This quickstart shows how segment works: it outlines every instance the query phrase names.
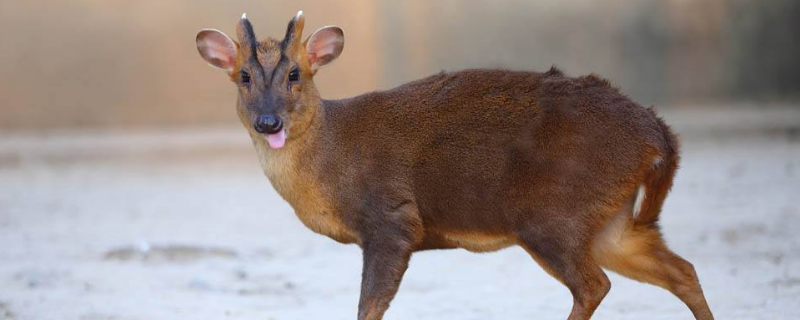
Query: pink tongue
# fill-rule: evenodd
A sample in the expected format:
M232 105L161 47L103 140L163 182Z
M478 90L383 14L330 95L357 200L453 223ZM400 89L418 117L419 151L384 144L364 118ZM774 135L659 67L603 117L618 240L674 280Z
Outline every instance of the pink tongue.
M277 133L267 135L267 140L271 148L276 149L282 148L284 146L286 138L286 130L282 130Z

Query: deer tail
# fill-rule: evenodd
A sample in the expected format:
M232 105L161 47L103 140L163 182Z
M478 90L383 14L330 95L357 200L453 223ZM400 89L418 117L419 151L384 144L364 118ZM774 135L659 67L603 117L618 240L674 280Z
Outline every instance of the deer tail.
M679 149L677 137L671 131L669 127L660 118L656 117L664 139L662 155L654 159L651 167L644 180L639 186L634 204L634 224L640 226L654 226L658 223L659 217L663 203L673 184L673 180L679 163Z

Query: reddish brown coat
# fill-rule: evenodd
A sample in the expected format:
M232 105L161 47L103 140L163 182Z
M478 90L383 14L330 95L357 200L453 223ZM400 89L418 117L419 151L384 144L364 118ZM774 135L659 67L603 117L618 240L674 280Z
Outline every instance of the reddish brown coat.
M335 101L321 100L311 79L318 68L336 58L343 43L343 33L336 27L325 27L301 44L303 20L300 15L291 21L284 41L269 39L257 43L246 18L239 24L237 48L215 32L198 39L198 47L208 62L229 71L232 80L240 84L238 110L243 123L251 135L264 171L277 191L292 205L301 221L316 232L345 243L356 243L364 249L364 268L359 319L381 319L393 297L413 251L456 247L478 252L491 251L514 245L522 246L550 273L570 289L575 299L569 320L588 319L611 286L601 267L668 289L688 305L698 319L713 320L692 266L665 247L657 223L661 207L671 185L679 160L677 139L653 110L641 107L598 76L567 77L554 68L545 73L498 70L472 70L444 72L391 89ZM264 112L283 119L288 138L285 147L273 148L262 134L253 129L253 121ZM253 72L256 79L270 79L268 83L241 83L241 72ZM280 78L294 68L300 71L301 78L294 82Z

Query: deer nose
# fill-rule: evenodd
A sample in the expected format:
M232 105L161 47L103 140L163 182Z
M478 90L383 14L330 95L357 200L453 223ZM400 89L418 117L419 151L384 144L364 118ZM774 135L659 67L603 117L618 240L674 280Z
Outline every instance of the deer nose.
M275 116L269 115L261 115L254 123L254 129L258 132L264 134L273 134L278 132L282 129L283 125L281 120Z

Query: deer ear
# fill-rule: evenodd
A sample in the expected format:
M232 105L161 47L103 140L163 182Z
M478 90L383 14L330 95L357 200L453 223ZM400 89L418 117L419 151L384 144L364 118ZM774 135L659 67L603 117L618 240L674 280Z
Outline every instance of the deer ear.
M196 44L199 53L204 60L212 66L221 69L232 72L235 65L237 50L236 44L226 35L220 31L212 29L206 29L199 31L196 37Z
M337 58L343 50L344 40L343 30L335 26L327 26L319 29L307 39L305 44L307 57L311 66L312 72L316 72L320 68L328 64Z

